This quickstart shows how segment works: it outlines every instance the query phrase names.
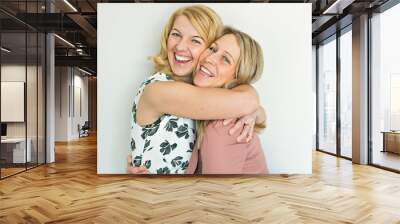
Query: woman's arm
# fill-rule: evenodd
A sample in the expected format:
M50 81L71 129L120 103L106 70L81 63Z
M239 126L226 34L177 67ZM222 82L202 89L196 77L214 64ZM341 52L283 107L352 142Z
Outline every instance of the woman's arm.
M265 124L266 120L266 116L264 108L261 105L255 112L255 118L256 116L255 123L256 124L260 125Z
M232 89L214 88L203 88L194 86L186 83L176 82L155 82L150 84L145 88L140 100L147 109L150 109L159 114L172 114L177 116L190 118L200 120L210 120L231 118L238 117L253 113L259 106L259 102L257 93L253 87L249 85L241 85Z

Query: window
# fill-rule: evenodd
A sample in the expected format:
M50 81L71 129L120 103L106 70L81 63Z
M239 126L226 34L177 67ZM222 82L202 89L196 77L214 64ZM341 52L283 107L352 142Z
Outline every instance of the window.
M341 143L340 152L341 156L352 158L352 38L351 25L348 32L343 33L340 37L340 119L341 123L340 128L340 135Z
M322 45L319 45L318 52L318 114L318 149L324 151L332 153L336 153L336 40L334 39Z
M372 147L372 164L400 171L400 132L394 132L400 130L400 65L399 61L400 55L400 34L398 31L398 24L400 24L400 4L399 4L379 14L375 14L371 19L371 38L372 42L371 57L372 61L371 82L371 117L372 123L371 127Z

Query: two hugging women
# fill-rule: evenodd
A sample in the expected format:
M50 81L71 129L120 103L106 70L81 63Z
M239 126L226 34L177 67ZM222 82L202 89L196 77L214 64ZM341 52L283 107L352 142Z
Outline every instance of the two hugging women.
M247 34L233 28L223 26L220 18L211 8L201 5L180 8L172 14L164 28L161 38L160 53L152 58L157 72L142 83L133 102L131 122L131 153L128 157L128 173L137 174L266 174L267 170L264 154L258 136L254 132L265 127L265 113L259 102L257 92L250 84L260 79L263 68L263 54L259 44Z

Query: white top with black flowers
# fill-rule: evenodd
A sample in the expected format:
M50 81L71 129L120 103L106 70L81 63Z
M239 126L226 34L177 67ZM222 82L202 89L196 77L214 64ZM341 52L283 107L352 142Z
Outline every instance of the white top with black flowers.
M154 123L142 126L136 123L136 106L141 95L145 87L150 83L157 81L174 81L172 78L165 74L161 73L157 73L151 76L142 83L136 96L132 107L131 128L131 149L132 151L133 165L137 167L141 166L145 166L151 174L184 174L188 166L194 146L196 136L195 129L195 124L192 119L184 118L168 114L165 114L156 121Z

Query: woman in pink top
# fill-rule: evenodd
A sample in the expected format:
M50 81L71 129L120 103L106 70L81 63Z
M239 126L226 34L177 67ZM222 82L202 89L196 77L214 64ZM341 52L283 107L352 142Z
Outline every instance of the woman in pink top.
M201 164L198 169L203 174L267 174L267 168L263 151L258 137L256 134L249 142L239 143L237 141L238 133L232 135L228 134L229 130L233 127L233 124L228 125L224 125L222 121L214 121L206 127L202 143L200 144ZM197 154L193 154L190 163L194 166L196 162L196 158ZM192 169L188 172L192 172Z
M235 124L224 125L222 121L199 121L197 127L198 134L196 149L191 158L187 172L189 174L194 172L198 163L198 153L200 157L199 169L201 174L267 174L267 168L265 159L258 136L248 137L244 143L238 143L239 132L231 133L228 131L234 126L239 127L235 129L242 129L243 125L239 122ZM193 81L196 86L203 87L217 87L232 88L238 85L252 83L258 80L262 74L263 66L263 57L262 50L257 42L248 35L242 32L229 27L225 27L220 38L213 43L210 48L201 54L197 67L194 73L194 77ZM265 115L261 106L256 112L241 119L245 123L255 122L259 129L264 127ZM255 126L251 124L243 127L245 128L251 128Z

